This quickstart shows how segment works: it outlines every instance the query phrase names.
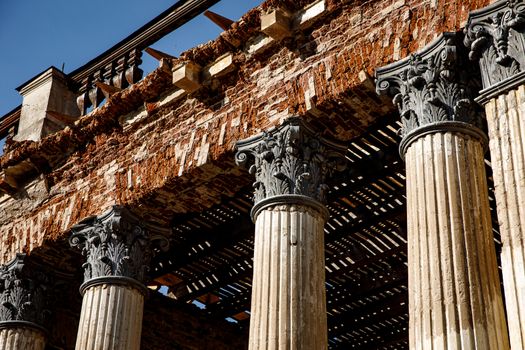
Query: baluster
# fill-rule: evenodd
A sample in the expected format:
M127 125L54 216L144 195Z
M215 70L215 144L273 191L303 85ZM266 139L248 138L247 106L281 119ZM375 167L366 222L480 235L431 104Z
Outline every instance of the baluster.
M127 82L125 78L125 76L126 56L123 56L117 60L117 62L115 70L115 74L113 77L113 85L118 88L122 89L126 87L127 86Z
M111 62L104 67L103 74L103 78L104 78L103 82L109 85L113 85L112 80L112 78L115 74L115 66L114 62Z
M134 49L130 52L127 64L126 75L126 79L129 84L137 83L142 77L143 71L138 67L142 62L141 57L142 53L139 49Z
M85 115L87 110L91 105L87 91L90 84L90 80L88 76L87 78L83 79L81 87L79 90L80 94L77 98L76 102L81 114L81 115Z
M95 85L94 82L103 80L101 78L101 71L98 71L93 74L93 82L91 85L92 87L89 92L89 98L94 108L98 107L104 98L104 95L98 86Z

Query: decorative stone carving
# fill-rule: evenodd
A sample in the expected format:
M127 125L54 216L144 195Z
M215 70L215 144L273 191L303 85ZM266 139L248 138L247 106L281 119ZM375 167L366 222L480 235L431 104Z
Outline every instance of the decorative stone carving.
M280 126L262 134L237 143L236 163L240 165L249 166L249 172L257 177L253 185L255 204L269 198L295 195L306 196L323 203L325 198L328 187L325 183L326 177L337 170L343 170L346 165L344 154L346 147L327 140L314 133L300 118L293 117L288 119Z
M479 60L484 90L490 88L521 73L525 64L525 3L521 0L507 0L497 2L485 8L471 12L468 23L465 29L465 36L464 43L470 49L469 58L475 61Z
M0 265L0 324L13 321L31 323L43 327L47 325L49 317L51 313L49 309L49 292L48 285L49 281L45 274L39 274L33 270L30 277L24 265L25 254L17 254L15 258L7 265Z
M151 231L125 208L115 205L111 210L99 217L90 217L82 221L71 229L70 245L79 248L87 259L83 265L84 271L84 282L103 277L126 277L144 283L149 263L153 253L152 241L160 242L160 248L164 250L167 248L167 239L160 235L151 235Z
M479 90L479 74L468 62L464 48L457 44L458 39L454 33L445 33L421 52L400 61L378 69L376 73L377 81L377 92L391 96L400 113L402 123L401 134L404 138L426 127L438 124L442 127L444 122L461 122L482 128L482 109L473 99Z

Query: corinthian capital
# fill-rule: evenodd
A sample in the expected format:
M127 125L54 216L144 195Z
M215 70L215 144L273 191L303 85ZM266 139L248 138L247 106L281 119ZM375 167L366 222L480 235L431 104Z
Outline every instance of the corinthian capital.
M84 271L84 282L87 283L96 279L112 277L122 277L141 282L145 282L146 274L151 259L155 249L151 242L162 242L158 247L163 249L167 248L167 240L164 235L155 234L153 230L124 208L119 206L114 206L107 212L100 216L89 217L71 228L72 234L70 238L70 245L79 248L86 259L83 265Z
M237 147L236 161L238 165L248 166L250 173L255 175L254 190L254 200L256 205L262 201L293 196L302 196L323 203L328 187L325 183L326 178L335 171L344 169L346 165L344 154L346 146L335 143L321 137L312 130L300 118L289 118L280 126L257 136L238 142Z
M468 61L464 47L457 43L458 39L455 33L444 33L441 37L418 53L392 64L378 69L376 73L378 93L391 96L400 113L402 123L401 134L403 138L401 145L401 151L403 155L409 142L419 135L438 129L449 129L466 128L475 133L482 125L482 112L480 106L473 100L479 90L479 74Z
M484 91L482 93L483 100L492 97L493 93L502 88L509 88L525 80L523 72L525 64L525 3L521 0L506 0L497 2L485 8L471 12L465 31L465 45L470 49L469 56L471 60L479 61L482 77Z
M34 272L30 275L30 271L24 267L25 254L17 254L15 258L9 264L0 266L0 325L19 323L35 326L39 328L44 328L50 320L46 319L50 316L48 280L45 275Z

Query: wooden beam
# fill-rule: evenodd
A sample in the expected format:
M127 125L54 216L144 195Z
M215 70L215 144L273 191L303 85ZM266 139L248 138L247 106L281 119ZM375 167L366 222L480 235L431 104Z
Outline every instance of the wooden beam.
M99 81L98 80L95 84L103 93L106 98L108 98L112 95L122 90L118 88Z
M204 15L208 18L214 23L224 30L228 30L234 22L234 21L231 20L218 14L208 10L204 12Z
M152 264L153 268L152 273L153 277L156 278L176 270L193 263L211 254L219 252L226 247L230 246L235 242L248 235L254 231L254 225L248 215L233 218L235 223L229 222L214 228L204 229L206 228L195 230L194 234L188 234L185 241L181 243L173 245L168 252L162 252L155 257ZM194 250L195 246L200 246L199 250Z
M149 47L144 50L144 51L154 58L160 61L162 59L175 59L176 57L163 52L152 48L150 47Z
M364 327L368 325L374 324L382 320L387 320L393 317L400 316L408 314L408 292L389 295L385 298L372 303L367 304L357 308L349 308L342 313L329 317L328 321L330 331L335 327L342 328L349 330L359 327Z

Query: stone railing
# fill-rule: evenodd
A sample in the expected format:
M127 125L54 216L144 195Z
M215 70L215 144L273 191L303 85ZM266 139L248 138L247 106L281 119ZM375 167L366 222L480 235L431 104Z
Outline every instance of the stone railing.
M111 94L139 81L142 77L143 72L140 68L142 51L163 37L184 24L216 3L221 0L181 0L127 37L109 49L72 72L68 74L70 89L78 96L76 100L80 115L86 114L90 107L97 108ZM18 128L22 106L21 105L0 118L0 139L6 138L11 139ZM21 86L26 85L37 77L30 80Z
M140 68L142 51L135 47L130 50L119 57L112 59L109 63L105 64L107 60L102 60L100 65L96 63L94 67L90 67L85 71L78 72L78 77L73 76L73 80L79 83L80 87L77 91L81 94L77 97L77 105L82 114L85 114L89 107L97 107L110 95L115 92L139 81L142 77L143 72Z

